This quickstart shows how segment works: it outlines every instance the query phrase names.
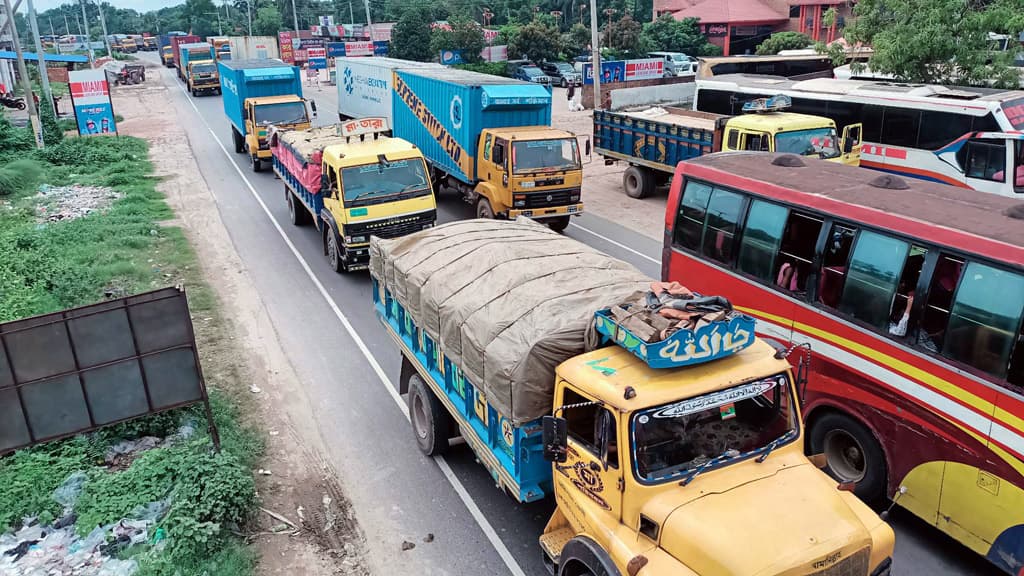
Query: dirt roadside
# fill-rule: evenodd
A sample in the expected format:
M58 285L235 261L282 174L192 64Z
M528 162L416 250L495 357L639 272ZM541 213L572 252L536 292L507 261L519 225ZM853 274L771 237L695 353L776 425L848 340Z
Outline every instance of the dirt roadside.
M363 538L335 472L329 462L313 416L312 405L283 350L264 305L236 251L215 206L216 201L200 171L175 108L167 105L170 87L154 67L144 84L113 89L114 108L124 119L118 126L120 133L143 138L162 153L149 156L161 181L158 187L178 217L166 225L181 226L197 254L204 275L215 292L223 319L219 323L194 317L200 350L228 347L202 355L203 367L211 387L236 382L229 394L242 400L244 418L263 432L266 449L264 457L254 474L263 509L249 531L260 556L258 575L297 574L323 576L339 574L358 576L372 574L363 550ZM242 373L236 378L222 378L223 374L236 370ZM162 114L154 115L149 111L160 109Z

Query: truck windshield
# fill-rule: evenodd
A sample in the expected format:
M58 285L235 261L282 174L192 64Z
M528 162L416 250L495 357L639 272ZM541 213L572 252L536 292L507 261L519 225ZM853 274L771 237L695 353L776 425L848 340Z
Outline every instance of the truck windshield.
M200 74L211 74L217 71L216 67L212 64L201 64L199 65L194 65L192 69L193 73Z
M580 169L580 163L577 141L574 137L565 139L558 139L515 142L513 148L513 173L520 174L543 170L557 170Z
M819 128L817 129L799 130L776 133L775 138L775 146L776 152L803 155L818 155L824 158L834 158L840 155L837 133L834 128Z
M798 423L788 378L784 373L719 391L638 412L633 416L632 423L634 471L639 482L656 483L678 478L770 450L784 441L795 439ZM717 460L712 466L704 466L712 460Z
M403 194L420 195L431 190L422 160L416 159L409 160L398 160L385 163L374 163L341 169L341 185L346 203L361 201L372 203L395 199L391 197Z
M281 124L291 124L307 122L307 116L304 102L291 102L259 105L255 107L255 122L262 125Z

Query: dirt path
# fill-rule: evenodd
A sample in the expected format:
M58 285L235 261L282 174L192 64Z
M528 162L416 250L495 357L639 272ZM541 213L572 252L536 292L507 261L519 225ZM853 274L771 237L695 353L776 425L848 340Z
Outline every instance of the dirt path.
M219 327L202 329L204 322L197 322L197 335L202 350L206 338L212 346L222 345L231 349L225 354L210 354L202 360L212 386L227 383L216 375L238 369L241 373L231 394L241 400L246 417L265 433L266 454L255 474L262 506L299 527L299 531L287 527L287 523L262 511L250 531L261 556L257 574L364 575L371 573L363 553L362 536L332 465L327 460L308 397L284 352L263 303L237 253L215 207L216 201L204 180L174 106L168 106L169 93L160 74L153 70L143 85L114 88L114 108L124 119L118 126L120 133L146 139L158 154L150 154L157 175L165 179L158 187L178 217L167 225L181 226L197 253L205 277L215 292L224 319ZM238 366L218 366L218 362L234 363Z

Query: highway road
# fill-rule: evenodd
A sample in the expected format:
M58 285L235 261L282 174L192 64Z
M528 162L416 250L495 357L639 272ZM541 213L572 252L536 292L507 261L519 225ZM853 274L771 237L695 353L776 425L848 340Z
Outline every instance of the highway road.
M317 399L314 411L332 463L339 471L369 545L374 563L391 574L545 575L537 540L554 505L549 501L521 506L495 488L493 481L465 445L457 445L445 458L429 459L421 455L412 438L403 399L396 392L400 355L372 313L369 276L365 273L340 275L330 271L314 228L296 228L289 223L282 185L271 172L253 173L244 155L232 153L230 128L218 96L191 98L168 69L158 69L168 90L168 106L177 106L198 164L213 193L220 216L269 313L279 337L311 398ZM997 574L986 562L898 509L892 519L898 533L894 575ZM654 278L660 275L660 246L656 241L592 215L583 215L567 231L568 235L631 263ZM450 191L439 195L438 222L473 217L473 210ZM307 95L318 100L320 125L336 120L334 88L325 86L321 92L307 89ZM404 553L399 549L403 540L419 542L430 532L436 539Z

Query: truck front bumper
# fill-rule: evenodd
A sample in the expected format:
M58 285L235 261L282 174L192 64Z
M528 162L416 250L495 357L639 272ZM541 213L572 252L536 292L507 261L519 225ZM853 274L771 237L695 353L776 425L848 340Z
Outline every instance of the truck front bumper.
M566 206L524 209L512 209L508 211L508 219L514 219L519 216L523 216L533 218L538 220L569 215L575 215L583 213L583 202Z
M369 247L369 243L365 244L360 244L352 246L344 245L344 259L347 265L348 271L363 270L368 269L370 260Z

